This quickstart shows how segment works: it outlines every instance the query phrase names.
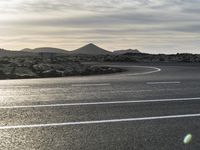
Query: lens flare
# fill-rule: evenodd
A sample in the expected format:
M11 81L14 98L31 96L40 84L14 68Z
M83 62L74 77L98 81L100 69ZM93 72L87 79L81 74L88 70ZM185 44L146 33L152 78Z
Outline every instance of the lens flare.
M184 144L188 144L191 143L192 139L192 134L187 134L184 138L183 142Z

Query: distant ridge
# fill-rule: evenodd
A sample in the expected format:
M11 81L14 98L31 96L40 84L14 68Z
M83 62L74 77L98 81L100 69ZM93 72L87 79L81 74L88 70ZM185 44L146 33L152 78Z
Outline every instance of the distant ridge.
M50 47L42 47L33 49L26 48L20 51L28 52L37 53L68 53L68 51L63 49L56 48Z
M103 55L112 54L112 52L108 51L97 46L91 43L89 44L88 44L80 48L70 52L72 54L80 54L95 55Z
M19 51L14 51L2 49L0 49L0 57L8 57L23 56L34 56L35 54L34 53Z
M51 47L41 47L32 49L28 48L23 49L18 51L13 51L2 49L0 49L0 57L9 56L27 56L38 55L38 53L53 53L65 55L65 54L70 55L70 54L75 55L83 54L86 55L121 55L130 53L131 54L136 54L141 53L139 50L135 49L119 50L112 52L104 49L92 43L91 43L84 46L72 51L68 51L64 49L57 48Z
M125 50L118 50L113 52L113 54L122 55L122 54L131 53L141 53L139 50L135 49L129 49Z

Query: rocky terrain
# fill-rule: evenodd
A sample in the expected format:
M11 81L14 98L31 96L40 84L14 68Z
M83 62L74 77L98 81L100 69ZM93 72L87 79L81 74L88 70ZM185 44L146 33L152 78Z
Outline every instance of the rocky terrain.
M188 54L186 53L166 55L167 54L155 54L137 53L124 53L126 54L112 55L97 55L93 56L89 55L78 55L64 56L62 57L67 57L68 60L71 60L85 62L124 62L143 63L200 63L200 54Z
M82 64L80 62L76 61L68 60L62 57L45 58L36 56L29 56L25 57L6 57L0 58L0 79L15 79L34 78L55 77L73 76L80 75L91 75L102 74L115 73L125 71L125 70L119 68L104 66L97 66Z

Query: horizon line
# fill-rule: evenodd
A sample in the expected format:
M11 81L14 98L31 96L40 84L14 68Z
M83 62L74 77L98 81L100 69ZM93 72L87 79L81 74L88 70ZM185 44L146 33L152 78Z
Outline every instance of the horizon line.
M59 47L49 46L40 46L32 48L27 47L20 49L16 50L18 49L10 49L4 48L0 48L0 50L15 51L21 51L26 49L35 50L33 49L44 48L54 48L64 50L67 52L71 52L81 48L87 46L91 44L100 48L102 48L102 49L112 53L112 52L124 50L137 50L141 53L152 54L164 54L168 55L173 54L171 55L176 54L200 54L200 53L196 53L184 52L168 53L161 52L155 53L144 52L144 51L137 48L132 48L116 49L104 49L103 47L99 46L96 44L90 42L90 43L84 45L72 50ZM163 51L167 50L165 49L161 50Z

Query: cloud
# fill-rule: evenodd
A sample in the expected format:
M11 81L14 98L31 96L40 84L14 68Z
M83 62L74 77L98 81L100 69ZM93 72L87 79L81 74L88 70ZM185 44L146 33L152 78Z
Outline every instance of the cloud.
M190 0L192 1L184 0L100 0L102 1L96 0L1 0L1 11L7 10L24 11L38 11L42 12L47 11L51 11L71 9L81 10L106 12L124 10L129 9L127 10L136 9L163 9L163 8L167 9L171 8L182 7L184 8L188 6L193 6L194 8L199 7L195 4L199 3L199 0Z
M44 45L41 43L48 43L48 41L55 41L54 45L62 45L69 49L65 42L71 45L69 41L74 44L78 45L88 41L94 41L101 44L105 43L105 46L111 48L115 45L120 46L118 48L140 46L138 47L147 50L151 47L157 49L157 51L163 47L163 49L181 46L179 44L187 43L191 48L198 48L199 44L196 42L199 38L200 28L200 19L199 15L200 11L200 0L119 0L41 0L0 0L0 32L4 39L10 43L1 40L4 46L13 47L23 47L23 45L31 44ZM17 42L13 42L13 37ZM19 41L23 38L22 42Z

